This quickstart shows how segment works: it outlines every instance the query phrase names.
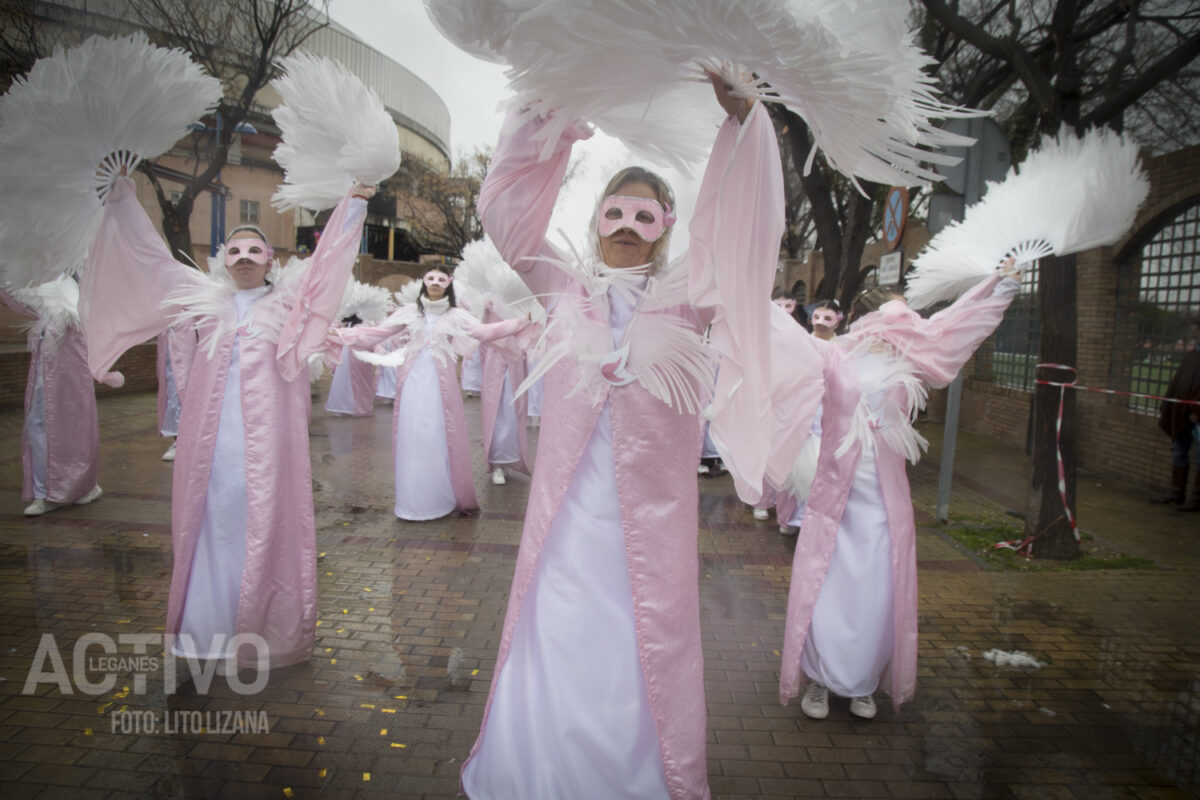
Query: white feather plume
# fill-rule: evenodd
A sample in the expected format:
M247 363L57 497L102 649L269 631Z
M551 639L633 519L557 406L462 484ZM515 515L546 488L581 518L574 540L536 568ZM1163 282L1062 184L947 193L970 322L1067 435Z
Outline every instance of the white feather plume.
M56 49L52 56L37 61L28 74L16 80L0 101L0 187L0 252L4 252L0 282L17 287L39 283L79 268L98 227L105 193L122 166L131 171L142 159L158 157L188 133L187 127L223 96L220 82L203 72L183 51L154 47L141 32L115 39L93 36L72 49Z
M941 301L953 300L990 273L1006 258L1012 256L1019 265L1049 255L1064 255L1116 242L1129 230L1150 186L1139 163L1136 143L1108 129L1091 129L1081 139L1065 129L1057 137L1045 136L1037 150L1030 153L1021 165L1011 168L1002 182L992 182L982 200L966 210L963 221L954 223L937 234L913 263L905 295L913 308L924 308Z
M402 286L401 289L393 293L396 304L400 306L415 304L423 284L421 279L410 281Z
M501 316L513 317L531 314L534 322L541 322L545 317L545 310L518 274L504 260L489 237L468 243L463 249L462 259L455 269L455 292L468 287L486 298L491 295L498 303L497 311Z
M61 275L57 278L32 287L13 289L11 293L15 300L36 314L37 318L27 326L33 335L45 334L58 339L68 328L79 327L78 303L79 299L79 290L77 282L70 275Z
M391 300L391 294L386 288L363 283L352 279L348 281L338 313L338 319L356 315L366 324L377 324L387 317Z
M273 155L285 172L285 181L272 198L272 204L279 210L300 206L316 210L334 206L358 182L371 186L392 175L399 166L401 156L396 125L375 93L344 67L333 60L299 52L281 62L285 74L271 83L284 101L272 113L282 132L282 141Z
M683 169L707 152L716 117L709 87L698 85L704 68L721 73L737 95L785 103L804 118L829 163L846 174L889 184L911 184L940 179L925 164L944 159L928 149L942 144L970 142L934 128L932 119L972 114L940 103L927 68L932 60L916 46L915 35L906 29L907 5L890 0L711 0L550 0L537 3L527 0L425 0L428 13L447 38L474 55L508 64L514 106L536 115L553 111L544 130L546 154L567 127L582 118L642 153Z

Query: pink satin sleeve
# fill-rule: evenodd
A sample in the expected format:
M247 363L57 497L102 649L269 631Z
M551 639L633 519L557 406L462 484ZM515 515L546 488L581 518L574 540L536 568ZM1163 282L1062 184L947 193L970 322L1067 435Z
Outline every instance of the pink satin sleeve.
M536 295L558 291L567 279L564 273L544 261L532 260L544 257L558 258L558 253L544 239L569 161L573 142L591 136L591 131L582 125L571 126L564 133L547 159L538 160L544 144L532 138L544 124L539 118L523 122L518 111L510 112L504 123L493 159L481 188L477 206L483 226L506 262L516 270Z
M129 348L155 337L168 327L179 307L164 304L167 293L200 279L196 271L173 258L166 245L134 194L134 181L129 178L119 178L109 193L98 232L90 250L80 286L79 314L87 345L89 370L96 380L104 380L115 361Z
M763 104L757 102L743 124L728 116L719 132L702 182L689 232L689 297L691 305L711 322L710 339L720 355L720 368L714 398L710 434L720 449L744 500L755 503L760 495L772 436L770 300L784 224L784 198L782 168L774 129Z
M307 358L325 349L330 324L336 316L360 246L362 225L366 217L367 204L364 198L347 195L338 204L325 227L321 240L313 254L281 332L277 354L277 364L284 379L290 381L307 372Z
M365 350L370 349L406 331L408 324L399 320L399 315L403 313L403 309L392 314L387 318L377 325L364 325L335 329L331 335L341 342L355 349Z
M1002 276L998 273L980 282L951 305L925 319L906 307L895 309L895 313L887 313L888 308L872 313L851 329L850 336L857 339L876 332L916 367L918 376L934 388L942 388L952 381L982 342L994 332L1016 293L1016 284L1012 281L1002 285Z

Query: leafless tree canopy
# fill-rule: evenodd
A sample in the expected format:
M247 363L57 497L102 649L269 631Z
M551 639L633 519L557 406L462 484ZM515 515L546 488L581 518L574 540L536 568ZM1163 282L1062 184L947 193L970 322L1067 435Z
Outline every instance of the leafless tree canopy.
M300 47L312 34L328 24L327 12L306 0L222 0L202 3L191 0L129 0L131 13L157 44L185 49L204 68L222 81L226 96L217 112L220 118L220 133L206 150L209 160L184 186L178 201L171 203L149 164L144 171L151 177L163 216L164 232L174 252L191 253L188 223L197 197L208 186L225 165L237 126L255 111L255 95L279 74L277 63Z
M489 148L475 150L467 154L460 153L449 173L426 161L412 155L404 157L399 171L392 181L397 192L400 216L408 219L411 234L422 252L458 258L466 244L484 236L476 208L480 188L493 156Z

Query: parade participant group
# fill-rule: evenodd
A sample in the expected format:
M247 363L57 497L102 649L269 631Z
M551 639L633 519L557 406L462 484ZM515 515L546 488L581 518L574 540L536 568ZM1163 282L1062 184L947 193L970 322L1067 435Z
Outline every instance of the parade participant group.
M599 127L670 160L693 146L652 123L656 86L633 87L624 68L596 77L596 67L625 60L638 43L575 50L571 67L602 83L565 90L553 59L539 62L546 79L516 69L541 34L534 18L487 45L521 77L479 197L478 213L505 275L526 288L529 299L510 303L481 270L433 268L395 298L351 280L370 199L400 158L395 142L375 153L392 120L356 107L365 133L338 146L358 149L358 161L300 144L324 118L304 103L327 102L329 115L357 86L337 67L296 59L280 86L285 201L333 209L312 256L282 265L265 231L251 224L233 228L204 270L176 259L139 201L135 165L163 148L108 162L79 281L44 266L42 282L6 273L3 302L34 318L23 455L26 516L99 499L95 381L118 384L111 367L128 348L158 336L158 429L171 443L173 564L165 625L181 658L219 660L229 668L271 670L312 658L317 614L317 539L309 453L310 365L321 358L334 370L326 410L350 416L372 416L378 395L391 398L394 476L393 514L405 525L478 510L477 476L503 487L511 473L532 474L515 570L480 732L462 767L462 790L473 799L580 797L705 798L708 794L698 562L698 473L719 477L763 520L771 509L794 551L779 678L782 704L803 692L799 713L816 721L830 715L830 694L846 699L850 715L872 720L880 689L896 708L915 697L917 671L917 578L913 511L905 470L926 445L913 423L929 389L946 386L998 325L1020 286L1021 259L1012 247L982 254L942 297L951 304L927 317L909 307L899 286L864 291L846 316L835 299L805 308L773 285L784 223L783 170L766 98L790 98L796 75L783 69L766 84L751 53L703 52L705 39L659 54L658 88L687 83L694 113L714 128L686 237L672 188L657 171L636 165L620 170L599 190L583 248L553 242L546 234L572 151ZM858 73L833 65L851 112L825 111L826 155L853 177L919 182L931 176L911 153L941 140L864 105L913 94L930 118L939 107L922 83L856 96ZM430 0L430 15L452 41L477 52L483 16ZM197 74L161 97L190 119L212 105L213 86ZM233 644L239 633L263 637L269 656L250 661ZM482 431L468 432L462 391L480 393ZM854 136L859 112L892 130ZM527 437L535 396L541 421L536 452ZM471 448L481 446L486 473L472 475ZM639 104L639 127L611 109ZM1012 246L1030 238L1013 229Z

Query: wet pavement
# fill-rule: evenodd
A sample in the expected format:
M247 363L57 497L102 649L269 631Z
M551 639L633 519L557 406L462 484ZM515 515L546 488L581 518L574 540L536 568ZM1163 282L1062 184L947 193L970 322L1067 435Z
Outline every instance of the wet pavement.
M474 446L481 514L423 523L400 522L391 515L391 406L379 403L372 418L344 418L313 410L312 446L320 560L318 643L310 662L274 672L261 690L236 677L190 678L183 664L171 680L160 646L170 565L169 502L171 466L159 459L167 443L156 435L154 396L150 394L101 399L102 500L30 520L21 516L20 412L0 414L0 798L286 797L455 797L458 770L476 735L492 671L517 548L528 479L513 475L506 486L492 486ZM1080 527L1108 549L1151 558L1156 569L1077 572L1002 572L987 569L929 525L936 491L939 425L922 423L932 451L912 475L919 528L920 657L917 699L895 713L882 695L877 720L857 721L837 699L827 720L813 721L778 703L778 666L793 543L736 501L729 478L701 479L701 591L709 730L709 778L714 797L1129 798L1200 797L1200 637L1197 633L1200 517L1147 504L1145 491L1080 476ZM962 433L951 514L992 519L1024 504L1027 464L1020 452ZM1041 666L999 666L983 656L989 650L1028 652ZM108 662L101 645L126 636ZM469 423L477 428L478 400L467 400ZM128 637L148 633L141 657Z

